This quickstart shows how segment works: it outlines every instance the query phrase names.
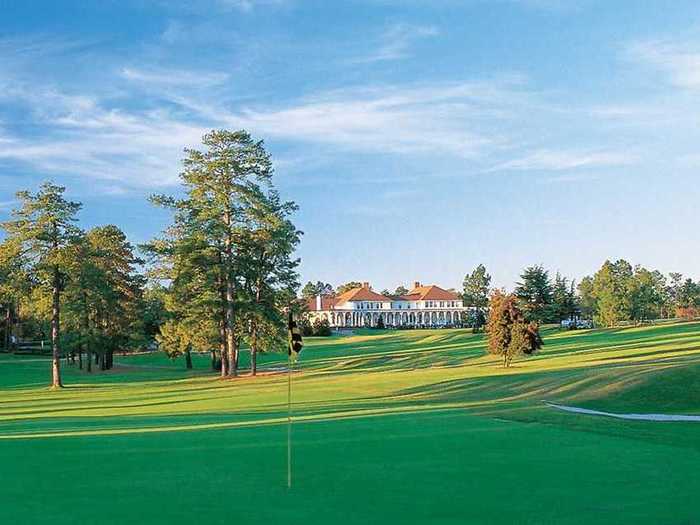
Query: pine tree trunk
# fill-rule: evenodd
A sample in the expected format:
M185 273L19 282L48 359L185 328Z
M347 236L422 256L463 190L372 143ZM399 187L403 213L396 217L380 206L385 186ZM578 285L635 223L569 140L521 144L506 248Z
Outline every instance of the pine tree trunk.
M217 369L217 353L215 350L211 350L211 367L213 371L216 371Z
M190 347L188 346L185 353L186 363L186 368L190 371L193 367L192 362L191 351Z
M229 354L229 373L235 377L237 374L237 360L234 354L235 346L235 338L234 333L235 329L234 310L233 302L234 300L234 290L232 280L230 275L227 275L226 280L226 341Z
M229 360L227 343L225 317L226 319L225 307L222 306L221 317L219 324L220 340L221 371L221 377L226 377L229 373ZM221 294L223 306L225 303L225 293L222 287Z
M59 346L60 316L60 275L58 267L54 265L52 280L52 310L51 325L52 347L52 388L62 388L62 384L60 366L60 350Z
M229 353L229 375L237 376L237 358L234 354L235 342L235 329L234 306L235 292L232 272L233 242L231 229L232 223L231 211L227 210L224 217L224 221L227 227L227 233L225 243L223 266L225 290L225 314L226 336L227 349Z
M227 332L227 358L229 370L228 371L228 376L232 375L235 377L236 373L235 344L235 340L228 337L228 330Z
M251 334L251 373L254 377L257 373L257 351L258 347L257 332L257 322L253 320ZM256 284L256 297L255 295L256 304L260 304L261 296L261 279L258 278Z
M82 299L83 303L82 328L84 332L84 337L85 337L83 345L86 356L87 371L91 373L92 371L92 355L90 350L89 341L90 330L89 321L89 315L87 307L87 295L84 290Z
M221 353L221 377L225 377L228 375L229 371L229 359L228 354L226 349L224 348Z
M5 334L4 347L6 352L10 352L11 329L12 325L12 316L11 311L12 307L11 303L8 303L7 308L5 323L6 323Z

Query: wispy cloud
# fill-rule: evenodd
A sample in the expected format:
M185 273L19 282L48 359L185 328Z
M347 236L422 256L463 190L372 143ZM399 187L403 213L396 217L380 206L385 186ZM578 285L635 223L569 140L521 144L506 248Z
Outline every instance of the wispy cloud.
M399 205L384 205L384 206L376 204L356 204L344 211L348 215L371 218L380 218L399 217L405 212L405 208Z
M410 56L410 48L416 41L427 38L436 36L440 33L437 28L433 26L425 26L399 23L393 25L383 32L379 39L378 48L370 54L354 59L353 62L360 63L367 63L403 59Z
M349 90L323 94L280 109L244 109L238 113L229 114L226 118L231 125L253 129L264 135L300 141L330 144L345 148L376 152L413 154L440 151L463 157L471 157L494 143L495 138L470 130L464 118L476 119L481 110L473 100L470 105L469 86L435 86L428 88L381 88L374 90Z
M626 48L627 55L633 59L649 65L665 73L668 81L677 87L694 90L700 89L700 46L687 42L677 41L669 39L660 39L633 43Z
M537 150L523 157L511 160L494 167L491 171L512 170L531 170L554 171L582 168L621 166L633 164L636 160L635 156L628 153L601 151L545 150Z
M224 73L200 71L194 71L171 69L155 69L145 70L137 68L126 67L121 70L120 75L126 79L144 85L167 86L194 87L204 88L222 84L230 77Z
M197 98L189 93L199 93L201 73L179 71L169 76L162 70L157 73L131 67L120 72L134 83L146 83L157 88L164 84L168 89L153 91L160 97L146 109L126 104L123 99L62 92L59 88L29 89L21 82L7 83L0 92L0 104L11 104L17 111L21 108L42 133L36 136L28 137L7 132L0 143L0 159L31 164L39 169L113 181L134 186L156 186L175 182L183 147L196 145L204 132L214 127L245 128L257 135L299 145L324 145L331 148L385 155L439 155L476 160L507 144L508 139L493 131L494 123L509 116L509 106L520 104L526 96L519 82L509 78L484 82L366 87L325 92L276 106L232 107L208 97ZM208 82L224 81L215 75L206 76Z
M536 181L540 184L565 184L585 182L591 182L599 179L603 176L599 173L589 172L575 172L573 173L566 173L553 175L541 178Z
M584 8L586 4L590 4L590 0L509 0L513 3L522 5L528 7L543 10L551 10L567 12L578 11Z
M12 59L16 60L26 58L36 58L44 56L52 56L78 50L95 43L75 38L64 38L53 35L37 34L30 35L21 35L0 37L0 55L5 59Z
M29 90L16 86L1 93L0 102L10 102L17 108L22 107L34 123L46 131L39 136L6 135L0 143L0 162L14 161L29 164L43 171L82 176L93 179L117 181L128 186L158 186L172 183L177 179L178 163L184 145L196 145L206 127L192 122L182 121L166 110L130 111L106 107L97 97L69 95L55 89Z
M313 150L314 162L323 162L343 151L420 160L434 158L436 170L445 170L445 159L465 163L463 168L476 172L499 170L564 170L582 167L618 166L632 162L629 156L609 150L571 151L540 132L532 116L547 122L548 118L562 119L560 108L553 108L549 97L532 89L524 75L514 74L468 81L411 83L391 85L365 85L318 92L272 103L258 104L231 98L232 79L225 73L214 70L173 68L132 62L107 69L115 75L106 79L110 85L67 88L58 84L37 88L35 83L6 76L0 83L0 106L11 107L38 131L32 136L13 130L5 130L0 145L0 161L26 163L40 170L70 174L107 181L120 188L161 186L176 182L183 146L195 147L206 129L225 127L246 129L257 135L286 145L286 158L297 159ZM400 25L389 30L378 60L390 60L406 55L411 39L437 34L435 28ZM539 142L532 144L532 136L543 136ZM286 168L294 170L294 162L288 162Z
M289 0L217 0L218 4L226 8L231 8L247 12L251 11L257 7L266 6L278 6L287 4Z
M247 13L261 7L271 7L284 6L293 2L293 0L155 0L161 8L173 12L195 13L200 16L202 12L209 12L213 10L222 12L231 11L235 11Z

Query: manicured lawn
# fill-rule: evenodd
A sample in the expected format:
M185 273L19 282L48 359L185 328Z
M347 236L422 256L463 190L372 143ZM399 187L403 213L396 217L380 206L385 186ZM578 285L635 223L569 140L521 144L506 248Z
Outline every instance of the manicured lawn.
M48 362L44 359L0 355L0 523L461 523L700 523L700 511L693 501L700 488L700 424L616 420L558 412L543 405L542 400L608 411L700 414L700 322L664 326L579 332L547 331L545 351L506 370L484 352L483 338L461 330L373 332L324 340L307 340L299 371L294 374L294 487L286 489L286 375L278 373L287 364L285 355L269 354L261 358L264 377L220 381L208 371L208 356L197 356L193 373L157 353L118 358L115 371L88 375L67 366L63 391L47 390Z

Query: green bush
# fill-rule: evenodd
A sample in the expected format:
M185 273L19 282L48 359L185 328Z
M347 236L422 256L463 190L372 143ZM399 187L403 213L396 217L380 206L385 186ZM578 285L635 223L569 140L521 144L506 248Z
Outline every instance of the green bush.
M313 335L314 331L310 322L308 319L305 318L300 321L299 322L299 326L303 337L308 337Z
M318 319L314 321L313 328L313 335L316 336L323 336L323 337L331 335L331 329L328 320L324 319Z

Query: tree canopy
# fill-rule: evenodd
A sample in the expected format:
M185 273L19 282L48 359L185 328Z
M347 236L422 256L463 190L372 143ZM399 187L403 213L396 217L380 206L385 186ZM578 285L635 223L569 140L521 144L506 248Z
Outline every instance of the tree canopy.
M335 292L331 284L318 281L315 283L308 281L302 289L301 293L302 297L306 298L310 298L318 296L330 297L335 295Z
M6 232L9 246L14 245L18 247L20 255L30 271L37 277L37 282L50 289L51 297L52 385L55 389L63 386L60 371L60 343L61 293L65 285L66 273L66 248L80 235L80 231L75 225L81 204L67 200L64 196L65 188L48 182L41 185L36 193L21 191L15 195L21 205L12 212L12 220L3 223L2 227Z
M499 356L503 359L503 367L509 367L516 356L523 355L532 355L542 347L543 343L539 333L539 325L534 322L527 322L523 313L520 309L518 298L513 294L505 294L502 290L495 289L490 298L490 308L486 331L488 340L487 348L489 353Z
M339 285L336 289L336 293L337 295L341 295L346 292L352 289L357 288L362 286L362 283L357 281L352 281Z

